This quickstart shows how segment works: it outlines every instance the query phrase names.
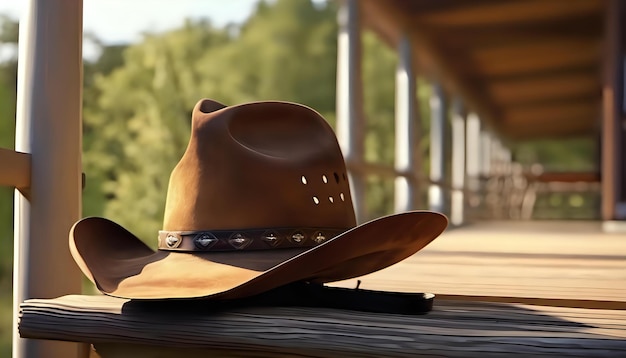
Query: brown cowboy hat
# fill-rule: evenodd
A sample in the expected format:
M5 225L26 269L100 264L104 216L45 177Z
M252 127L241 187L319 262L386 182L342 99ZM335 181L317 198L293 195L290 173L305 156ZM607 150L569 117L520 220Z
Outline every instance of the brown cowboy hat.
M123 298L150 299L208 297L227 299L247 297L296 281L323 283L361 276L397 263L424 247L440 234L448 224L445 216L434 212L416 211L387 216L356 226L344 160L332 129L318 113L306 106L283 102L258 102L228 107L205 98L193 109L191 137L186 151L170 177L163 228L158 235L158 251L154 251L124 228L104 218L86 218L74 224L69 235L71 253L81 269L103 293Z

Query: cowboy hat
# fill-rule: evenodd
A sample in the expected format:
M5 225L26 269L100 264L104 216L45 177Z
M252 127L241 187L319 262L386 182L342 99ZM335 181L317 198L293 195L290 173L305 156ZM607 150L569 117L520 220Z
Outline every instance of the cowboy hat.
M447 227L447 219L437 212L415 211L386 216L357 226L344 161L333 130L317 112L302 105L284 102L257 102L228 107L204 98L193 109L190 141L184 155L171 174L167 195L163 228L158 234L158 250L154 251L126 229L108 219L93 217L82 219L73 226L69 235L71 253L83 273L104 293L112 296L135 299L154 299L208 297L219 299L233 299L255 295L289 283L301 281L316 283L332 282L368 274L396 263L415 253L436 238Z

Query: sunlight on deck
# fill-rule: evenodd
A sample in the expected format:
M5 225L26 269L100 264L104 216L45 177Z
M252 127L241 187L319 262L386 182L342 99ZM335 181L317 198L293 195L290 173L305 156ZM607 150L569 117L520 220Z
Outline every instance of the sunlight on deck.
M479 223L456 229L450 229L428 247L402 262L384 270L362 277L362 288L391 290L432 292L443 298L449 295L484 296L536 299L539 304L549 304L626 309L626 234L611 234L603 233L599 222L564 221L534 222L499 222ZM355 287L356 279L339 282L336 286ZM594 304L584 301L599 301Z

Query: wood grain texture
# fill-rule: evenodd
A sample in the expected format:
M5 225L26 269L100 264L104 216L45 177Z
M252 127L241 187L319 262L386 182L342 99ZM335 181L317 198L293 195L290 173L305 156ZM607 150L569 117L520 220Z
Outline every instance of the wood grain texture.
M461 357L543 356L616 357L626 356L626 234L602 234L599 223L583 222L490 222L448 231L425 249L397 265L361 278L361 288L413 292L434 292L438 295L432 312L423 316L372 314L342 310L289 307L253 307L232 309L227 311L211 311L211 303L190 305L184 301L170 301L168 305L145 305L105 296L67 296L51 300L35 299L23 302L19 327L21 335L30 338L66 340L92 343L95 349L93 357L202 357L210 354L222 357L298 356L303 357L380 357L438 356ZM334 284L338 286L355 287L356 279Z
M362 288L368 289L416 292L432 292L439 295L485 296L533 299L540 304L549 300L563 300L563 304L585 307L596 301L595 307L610 308L604 304L612 303L611 308L626 308L626 234L607 234L602 232L600 223L591 221L501 222L492 221L487 223L480 223L453 230L449 230L420 252L396 265L360 278ZM356 283L355 279L332 284L343 287L355 287Z
M230 356L376 357L443 356L451 357L520 355L571 356L626 356L626 311L621 311L518 305L513 304L439 300L431 313L421 316L371 314L341 310L288 307L253 307L232 309L226 312L199 312L185 309L184 301L171 301L171 310L154 311L138 303L105 296L83 296L73 295L50 300L36 299L23 302L19 330L23 337L91 342L100 357L123 356L153 356L164 357L204 355L209 353Z
M31 165L31 154L19 152L4 148L0 148L0 165L2 166L2 170L0 173L0 186L8 186L15 187L19 189L25 189L30 187Z

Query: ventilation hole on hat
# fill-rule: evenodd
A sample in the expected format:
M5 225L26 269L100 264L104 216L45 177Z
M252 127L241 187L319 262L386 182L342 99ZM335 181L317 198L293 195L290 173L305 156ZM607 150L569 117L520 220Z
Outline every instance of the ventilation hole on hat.
M328 183L328 179L327 179L326 175L322 175L322 180L324 183Z
M313 196L313 201L317 206L320 202L319 199L315 196Z
M343 193L340 193L340 197L341 201L345 201L345 198Z
M306 185L307 184L307 180L305 176L302 176L301 179L302 184Z
M328 196L330 197L328 198L331 203L334 203L334 198L332 196Z
M336 183L339 183L339 175L335 172L333 173Z

